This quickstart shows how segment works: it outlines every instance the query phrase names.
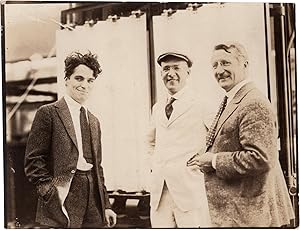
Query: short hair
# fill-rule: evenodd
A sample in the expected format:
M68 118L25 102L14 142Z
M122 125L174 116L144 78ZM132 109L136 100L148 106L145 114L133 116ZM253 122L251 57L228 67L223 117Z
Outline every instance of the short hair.
M70 76L74 73L74 69L81 64L86 66L90 68L93 72L93 76L96 78L98 77L98 73L99 75L102 71L102 70L99 63L97 59L97 55L96 54L92 54L90 51L87 53L83 54L79 52L73 52L67 56L64 62L65 64L65 68L64 73L65 71L65 76L64 78L65 80L70 78Z
M234 54L240 61L248 61L248 55L244 46L237 42L228 42L220 44L219 44L214 47L214 50L224 50L225 52Z

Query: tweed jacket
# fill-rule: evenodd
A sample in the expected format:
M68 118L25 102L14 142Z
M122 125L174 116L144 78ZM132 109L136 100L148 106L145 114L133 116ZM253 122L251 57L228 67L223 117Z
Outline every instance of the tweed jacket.
M63 205L68 193L72 179L76 170L78 158L78 151L75 131L69 109L64 98L54 103L40 107L37 112L34 119L28 141L25 154L25 173L29 180L36 186L39 197L37 208L36 221L44 225L55 227L68 226L68 215ZM104 181L103 170L101 164L102 155L101 150L101 135L100 124L97 118L88 111L88 117L90 125L92 144L92 149L94 170L97 178L98 190L101 202L103 215L105 208L110 208L110 205Z
M282 171L279 163L277 145L277 134L275 126L275 117L272 111L270 102L256 89L253 83L246 83L236 94L233 99L227 106L221 116L217 126L217 131L213 145L207 152L218 153L216 160L216 170L205 174L205 180L212 223L216 226L221 227L277 227L291 223L289 220L294 218L293 210Z
M155 210L158 208L164 183L166 182L168 189L178 208L183 211L187 211L200 208L203 210L203 225L206 226L211 221L206 218L209 216L207 200L204 183L204 175L200 172L195 172L189 169L186 165L187 162L192 156L205 147L205 142L206 128L202 119L203 106L190 90L185 90L181 97L173 103L173 112L168 120L165 113L166 100L160 101L153 106L152 115L151 127L148 134L148 144L152 162L151 169L150 182L151 208Z

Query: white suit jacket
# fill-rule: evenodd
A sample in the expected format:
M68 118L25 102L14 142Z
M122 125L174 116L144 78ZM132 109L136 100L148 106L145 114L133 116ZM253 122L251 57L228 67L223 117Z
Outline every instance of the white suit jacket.
M195 154L205 147L206 128L202 119L203 106L191 91L185 90L181 97L173 103L173 112L168 120L165 114L166 101L159 102L153 106L151 122L151 127L148 134L149 153L151 154L151 168L150 183L151 205L151 209L157 209L162 192L163 186L165 181L173 199L176 204L182 211L186 211L202 207L204 211L208 211L208 207L204 182L204 177L202 173L198 171L193 171L186 166L187 161Z

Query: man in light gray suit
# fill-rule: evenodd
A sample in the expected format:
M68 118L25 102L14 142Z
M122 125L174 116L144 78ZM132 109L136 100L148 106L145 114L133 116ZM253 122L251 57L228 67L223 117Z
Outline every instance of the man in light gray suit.
M277 133L275 125L275 117L272 111L271 105L267 98L247 79L249 66L247 54L243 46L238 43L226 43L215 46L211 60L214 76L219 84L226 92L225 100L217 118L208 132L207 141L207 151L199 154L187 163L190 168L197 168L204 172L210 212L213 225L219 227L280 227L289 224L294 215L287 188L278 158L277 141Z
M161 68L161 73L162 79L168 92L168 96L167 100L158 101L153 107L151 126L148 137L149 151L152 159L150 192L151 198L151 223L153 228L173 228L178 227L183 228L210 227L210 219L204 183L204 178L202 172L190 170L186 167L187 160L205 146L206 127L204 125L202 118L202 104L186 85L191 70L192 62L186 55L172 52L168 52L159 56L157 61Z

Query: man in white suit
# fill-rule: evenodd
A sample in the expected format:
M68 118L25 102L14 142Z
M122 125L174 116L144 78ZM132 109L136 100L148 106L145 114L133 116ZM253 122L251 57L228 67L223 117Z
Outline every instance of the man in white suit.
M202 106L198 99L186 85L191 70L192 62L187 56L179 53L169 52L159 56L157 61L161 68L161 73L162 79L168 92L168 96L167 100L157 102L153 107L152 113L151 126L148 136L149 152L151 155L151 183L150 187L151 199L151 223L153 228L183 228L206 227L210 227L210 219L204 182L203 174L198 171L193 171L187 168L186 163L193 155L205 146L206 127L204 126L202 114Z

